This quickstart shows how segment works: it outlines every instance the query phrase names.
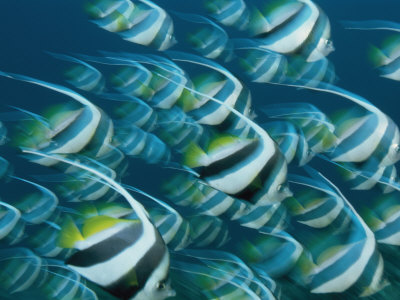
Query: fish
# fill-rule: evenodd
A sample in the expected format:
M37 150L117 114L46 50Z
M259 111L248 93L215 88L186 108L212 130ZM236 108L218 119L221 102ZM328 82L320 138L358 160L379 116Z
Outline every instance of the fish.
M147 132L153 132L158 122L158 115L153 107L152 107L144 101L134 96L127 94L101 93L101 96L108 100L113 100L121 102L115 107L115 112L114 123L118 127L126 127L129 125L134 125L142 129Z
M162 51L171 47L176 43L173 36L174 32L174 26L171 18L164 9L149 0L134 0L136 1L124 0L113 1L105 0L94 0L87 2L85 9L88 14L92 19L92 22L105 30L116 33L126 40L140 45L153 47L158 50Z
M248 204L245 211L235 220L242 226L248 228L259 229L268 227L269 228L273 228L273 231L278 231L282 230L286 227L287 223L287 212L284 206L280 202L276 202L271 204Z
M123 65L118 69L113 72L110 80L113 87L118 93L128 96L141 97L145 99L149 98L154 94L154 90L150 87L150 82L153 76L152 72L147 68L141 64L136 62L132 62L128 65Z
M293 124L300 129L303 134L307 144L308 149L313 153L330 153L337 145L336 127L327 115L315 106L309 103L286 103L283 105L273 105L275 104L264 106L261 110L269 117L275 119L283 119Z
M13 247L6 249L1 249L0 253L2 269L6 271L0 275L2 280L1 290L7 292L6 298L8 299L11 295L18 298L27 297L46 299L62 298L63 299L80 299L97 300L98 298L95 292L87 286L85 280L77 273L67 268L62 261L53 259L45 259L38 256L27 248L21 247Z
M230 1L224 0L220 0L214 1L208 0L204 2L204 6L208 14L220 23L226 26L233 26L241 30L245 30L247 27L250 20L249 18L250 16L248 7L245 1L241 0L236 0Z
M175 105L182 95L184 88L183 86L190 85L191 83L184 71L171 61L163 57L154 55L142 55L126 53L115 53L103 52L104 57L96 57L81 55L82 58L94 62L107 65L130 67L134 67L135 69L139 69L139 75L143 73L147 77L146 81L136 81L135 85L143 86L143 93L138 95L155 108L168 109ZM146 71L141 69L145 68L152 74L147 74ZM176 82L180 82L179 86Z
M174 280L181 295L188 297L195 295L197 299L212 299L216 298L227 299L237 298L242 299L276 299L273 293L266 287L252 270L238 257L230 253L223 251L210 250L206 251L202 250L186 250L183 252L174 253L172 260L172 266L171 275L177 280Z
M194 85L193 90L186 89L196 95L201 100L194 104L193 108L189 113L199 124L216 125L222 124L231 113L224 105L212 101L211 97L223 102L230 107L235 107L241 95L245 89L244 84L226 69L220 65L211 60L194 55L181 52L175 52L169 51L168 54L174 62L187 63L199 67L205 67L208 72L203 75L199 75L192 79ZM174 85L181 86L177 81Z
M302 130L293 124L289 122L283 121L275 121L273 122L269 122L262 125L265 129L278 144L285 157L288 164L295 160L300 167L306 164L313 158L314 154L310 148L305 136Z
M67 82L76 88L84 91L96 93L101 93L105 88L105 81L104 77L101 72L89 64L83 61L72 56L56 53L48 53L52 56L57 59L65 61L71 64L65 72L65 77L67 78Z
M164 299L175 295L167 283L169 264L169 254L164 242L156 229L149 219L148 214L142 205L136 200L118 183L113 179L100 171L83 163L66 158L33 150L23 149L24 153L35 155L58 161L89 172L115 189L131 206L137 216L136 220L126 220L105 216L97 216L87 219L80 229L72 218L66 218L60 234L59 245L64 248L73 248L79 250L69 257L66 262L69 267L91 281L104 288L112 294L135 299ZM106 247L110 243L114 244L115 248ZM151 258L150 268L146 261ZM133 234L126 238L127 231ZM123 260L122 264L114 262ZM140 254L137 250L141 249ZM130 259L126 259L128 255Z
M238 240L234 247L234 253L252 268L257 268L261 269L273 278L289 273L300 257L303 251L302 245L298 242L289 234L283 231L276 231L273 233L269 232L268 228L261 228L254 233L249 233Z
M206 181L210 186L221 191L238 198L243 199L259 204L277 201L278 202L290 195L290 192L285 184L287 167L285 158L277 146L275 153L269 159L263 155L265 144L263 140L255 138L251 139L244 139L229 135L222 135L211 139L205 151L194 144L190 147L185 155L184 165L191 167L204 167L199 173L202 179ZM231 184L235 181L235 185Z
M235 99L231 95L223 101L203 93L190 89L194 94L198 94L209 99L209 101L219 105L218 110L225 108L223 114L227 116L226 112L230 112L247 123L252 128L259 138L246 139L230 135L225 135L217 136L208 143L206 153L197 145L193 143L186 153L184 159L184 164L189 167L204 167L203 179L206 178L206 182L211 186L228 194L237 196L239 198L244 197L258 203L269 201L279 201L286 197L290 193L285 185L287 169L287 165L283 155L276 144L268 134L258 125L250 119L237 111L231 106L230 102ZM172 59L180 61L203 65L211 65L213 69L220 67L214 63L201 58L190 55L175 52ZM251 155L245 149L246 156L241 156L241 162L233 158L235 154L240 155L240 150L247 147L252 150ZM227 163L230 155L234 161L234 165L223 163L229 168L225 169L217 166L225 160ZM236 89L240 90L242 86L240 82L229 74L227 70L221 70L235 81ZM261 190L250 186L259 175L261 182L254 182L255 185L261 186ZM221 157L220 151L229 155L225 158ZM216 168L211 167L215 163ZM241 175L246 173L246 177ZM258 192L258 196L253 197Z
M359 284L363 288L357 292L361 295L377 292L382 288L383 278L383 261L376 247L376 242L374 234L354 208L335 185L319 172L307 166L307 172L311 178L295 176L297 182L304 185L334 196L339 202L343 202L342 210L347 214L350 220L335 233L330 233L330 239L322 239L323 233L319 236L315 234L309 244L304 238L302 244L309 248L312 256L315 257L316 264L312 269L310 273L310 285L311 293L321 293L342 292L355 287ZM325 214L334 211L325 206ZM311 226L319 226L324 225L321 223L310 223ZM310 220L318 221L315 217Z
M330 22L326 15L315 3L310 0L302 0L296 1L290 0L286 1L276 1L272 3L264 9L253 8L250 19L255 21L249 23L253 35L256 40L262 44L261 47L278 53L294 55L295 54L301 55L308 62L314 62L328 55L335 49L330 38Z
M174 203L178 205L191 208L200 214L219 217L224 219L235 220L241 216L247 208L248 204L238 199L232 197L207 185L188 175L179 174L170 178L163 184L162 188L168 198Z
M105 216L99 216L87 219L82 228L81 233L72 220L65 224L61 232L60 245L66 247L72 247L80 250L66 260L66 264L74 270L91 280L111 291L116 295L122 297L131 297L137 294L136 297L141 295L141 288L147 284L156 284L153 277L164 277L163 271L168 263L168 255L163 248L161 243L156 241L156 244L150 248L144 248L148 251L146 255L122 268L116 261L123 261L123 264L130 260L138 255L132 256L132 252L138 247L136 243L144 233L144 229L139 221L131 220L117 219ZM156 290L155 295L162 299L162 291ZM106 276L99 274L100 270L105 270L109 270ZM149 255L151 252L151 265L145 261L150 259ZM115 245L110 248L103 248L107 245ZM167 278L161 280L162 284L165 279Z
M114 143L125 155L133 157L138 157L142 159L151 164L158 163L162 161L166 163L170 160L171 153L170 152L170 148L161 140L155 135L151 133L145 131L134 125L127 127L116 127L116 133L114 137Z
M168 110L162 110L158 112L158 120L157 127L154 132L162 140L172 149L180 153L184 153L191 143L206 140L208 139L206 131L201 124L199 124L194 120L178 106L175 106Z
M177 40L185 42L198 53L207 58L212 59L221 59L224 61L230 61L233 56L233 52L232 43L228 35L224 29L209 19L203 16L195 14L188 14L173 12L172 15L176 17L177 21L181 22L180 26L177 26L176 31L178 31L181 27L186 29L181 32L182 33L176 32ZM187 32L188 27L195 27L188 32Z
M388 166L397 162L400 158L400 150L399 143L400 135L398 126L391 118L366 99L356 94L331 84L321 82L316 85L303 85L300 83L275 83L273 84L302 88L319 91L325 93L336 95L349 100L357 106L349 111L339 115L335 123L335 134L337 137L334 150L330 152L329 156L334 162L339 162L363 164L368 161L373 162L376 168Z
M233 41L234 45L234 50L237 57L237 63L252 82L267 83L271 81L276 82L280 82L284 80L289 70L288 59L286 56L280 54L261 47L261 44L249 39L236 39Z
M325 57L310 62L305 60L302 56L296 55L294 56L286 55L263 48L261 43L257 41L249 39L233 39L234 49L237 56L236 63L245 73L248 79L253 82L262 83L280 83L288 82L295 83L300 80L303 85L318 85L320 81L332 84L338 80L333 64Z
M32 252L30 249L15 247L14 248L2 249L0 250L2 270L6 270L9 272L1 272L1 289L9 293L10 294L22 292L43 282L43 275L42 264L44 264L43 260Z
M341 22L345 29L356 30L362 30L373 31L380 30L392 32L396 32L396 34L388 36L378 47L374 46L369 46L369 58L374 67L378 69L380 76L386 78L397 81L400 81L400 69L399 71L400 63L400 54L399 50L400 44L400 37L398 33L400 32L400 24L392 21L382 20L367 20L363 21L343 21Z
M29 193L21 199L14 202L14 207L18 209L22 214L22 219L26 222L33 224L39 224L43 222L49 218L55 211L59 203L59 200L57 196L54 192L47 188L34 182L21 178L12 175L12 178L28 184L35 188L36 190L35 192Z
M103 154L108 150L107 146L113 133L113 124L109 117L96 106L87 99L69 88L21 75L1 72L0 75L6 77L16 80L40 86L70 97L82 106L76 106L74 102L73 106L65 105L57 106L49 110L49 124L35 121L32 125L27 125L34 128L29 131L38 131L38 136L34 134L22 139L26 139L25 146L21 140L18 144L28 147L35 147L40 150L48 153L69 154L78 153L84 149L96 156ZM58 162L44 158L36 158L36 162L48 166Z
M369 55L370 59L373 64L378 70L381 77L397 81L400 81L400 51L399 53L400 45L400 36L398 35L387 37L380 47L371 46L369 50Z
M397 200L398 192L394 192L386 195L382 195L375 199L371 205L365 205L360 212L363 217L368 225L374 233L378 243L390 245L399 245L400 242L398 230L397 231L399 219L398 214L399 205Z
M396 163L400 157L396 152L400 151L397 146L399 142L399 133L397 125L385 114L370 104L362 104L365 108L370 109L366 112L361 112L358 110L348 110L344 115L340 115L335 121L335 133L337 137L337 146L330 155L331 159L337 162L348 162L361 163L370 160L374 160L377 167L384 167ZM361 97L347 93L348 96L362 100Z

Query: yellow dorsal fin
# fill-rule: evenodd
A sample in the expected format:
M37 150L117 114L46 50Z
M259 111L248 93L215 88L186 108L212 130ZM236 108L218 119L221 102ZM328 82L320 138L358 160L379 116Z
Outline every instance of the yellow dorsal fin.
M191 168L196 167L203 166L205 165L201 162L207 157L207 155L196 143L192 143L187 147L183 160L183 164Z
M230 135L219 135L211 140L208 146L207 151L210 152L217 151L222 148L229 147L229 146L237 143L245 139L242 139L236 136Z
M116 224L128 222L140 222L137 220L127 220L115 218L107 216L96 216L85 220L85 221L83 225L82 232L84 238L87 238L97 233L112 227L116 225Z
M58 245L63 248L74 248L75 244L79 241L83 241L84 239L81 233L75 223L71 217L67 216L63 223L59 238Z

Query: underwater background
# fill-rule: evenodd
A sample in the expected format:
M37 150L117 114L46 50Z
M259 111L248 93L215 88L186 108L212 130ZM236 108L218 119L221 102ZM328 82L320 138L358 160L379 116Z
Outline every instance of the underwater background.
M101 56L104 52L164 55L163 51L126 41L117 34L104 30L92 22L84 8L86 2L77 0L14 0L4 2L0 11L0 71L23 75L68 87L81 94L98 106L107 114L112 114L119 102L106 100L90 93L81 91L66 82L64 74L66 62L52 57L49 52L74 56L78 55ZM367 99L393 120L395 124L400 124L400 115L398 111L400 84L396 81L381 77L369 61L368 48L371 44L378 45L392 32L378 30L374 31L349 30L340 22L344 20L389 20L400 23L399 11L400 3L394 0L374 1L314 0L328 17L331 25L331 36L335 49L327 58L332 63L337 78L333 84ZM216 265L207 262L215 260L218 255L212 252L220 248L213 243L211 247L192 247L204 252L188 252L188 257L197 256L197 260L213 270L217 268L216 277L223 278L222 282L234 288L242 289L246 292L231 295L224 290L218 290L219 279L211 278L187 277L178 271L170 275L171 285L177 295L170 299L358 299L369 286L365 282L342 291L311 294L308 279L304 281L300 271L277 272L276 277L251 281L257 271L240 271L239 279L228 276L224 278L232 266ZM7 130L7 142L0 146L0 156L6 159L11 166L9 175L28 179L48 188L57 194L58 180L44 175L60 172L30 162L22 156L13 137L18 135L18 124L32 118L12 106L37 114L41 113L53 104L71 100L66 96L52 92L45 88L1 76L0 80L1 94L0 118ZM272 120L261 109L266 105L299 102L311 103L328 116L337 111L354 107L354 103L335 95L310 90L306 88L254 83L235 62L215 60L243 82L251 90L252 106L256 116L253 120L259 125ZM127 296L112 292L91 281L78 279L80 289L90 288L92 292L68 293L75 288L56 283L50 288L36 291L34 286L21 290L16 287L31 277L27 274L19 275L8 270L6 266L0 266L0 279L20 276L19 281L3 286L0 281L0 299L107 299L131 299ZM124 184L132 186L164 201L183 214L193 215L194 211L187 211L169 199L162 186L179 174L187 174L183 167L176 164L165 166L161 162L149 163L142 157L128 157L127 162L128 166L121 180ZM363 211L365 206L373 207L383 191L377 187L367 190L353 190L334 164L315 156L307 165L320 172L338 187L357 212ZM400 293L398 248L400 244L396 246L378 243L377 247L383 257L385 267L379 288L364 297L367 299L396 299ZM204 14L203 1L185 0L154 0L153 2L167 11L187 13ZM10 204L32 191L17 179L5 179L1 182L0 200ZM222 218L230 233L230 243L242 243L242 236L252 236L250 232ZM1 240L0 264L13 254L4 250L16 247L27 247L23 239L14 244ZM301 245L302 230L307 238L310 233L301 225L297 228L292 221L285 221L291 229L299 235L295 237ZM245 33L230 27L223 27L231 39L247 37ZM184 44L178 41L172 50L200 55ZM190 24L174 19L175 29L191 32ZM306 175L302 166L289 165L289 173ZM262 283L270 293L258 293L256 288L250 286L255 282ZM175 269L193 264L178 258L172 264ZM398 190L390 194L397 202L390 209L399 210L400 198ZM133 197L142 202L145 208L148 202L143 195L132 192ZM327 240L332 236L328 233L317 233L318 239ZM279 261L272 258L269 267L280 269ZM276 240L261 251L274 251ZM245 2L250 6L269 1L253 0ZM177 155L176 161L182 162L185 150ZM35 228L31 227L24 235L35 235ZM41 285L45 286L51 279L44 279ZM221 247L221 251L229 251L231 244L227 248ZM373 276L374 271L367 271L369 277ZM301 268L293 265L281 268ZM183 282L187 289L181 287L179 282ZM139 299L165 299L148 297ZM8 268L19 270L17 265ZM171 249L172 257L177 254ZM211 286L210 291L201 293ZM60 257L50 257L62 261Z

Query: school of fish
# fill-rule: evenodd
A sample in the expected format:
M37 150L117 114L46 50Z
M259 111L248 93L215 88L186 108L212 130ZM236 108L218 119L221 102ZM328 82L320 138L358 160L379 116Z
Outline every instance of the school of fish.
M171 10L151 0L85 0L83 7L89 25L95 25L100 34L115 35L131 44L132 52L98 50L97 54L47 52L48 63L58 65L63 80L48 81L7 70L0 70L0 86L15 85L40 103L33 110L6 102L0 115L0 183L2 190L0 202L0 299L58 299L69 300L122 299L147 300L180 299L269 299L395 299L400 291L398 262L400 241L400 184L396 169L400 156L400 131L396 123L375 104L379 99L368 99L342 87L329 56L335 48L328 14L314 0L202 0L191 12ZM386 20L343 21L341 25L355 35L377 31L382 35L383 44L366 49L377 76L400 82L400 23ZM299 101L283 102L265 95L264 105L253 105L252 90L256 86L277 86L295 92L300 89L318 95L320 103L333 96L339 104L335 111L324 111L315 103ZM372 191L379 196L367 201L355 201L339 188L336 179L353 191ZM329 167L336 171L333 179L324 170ZM141 174L141 168L151 170L151 178ZM146 185L137 184L141 179L149 181Z

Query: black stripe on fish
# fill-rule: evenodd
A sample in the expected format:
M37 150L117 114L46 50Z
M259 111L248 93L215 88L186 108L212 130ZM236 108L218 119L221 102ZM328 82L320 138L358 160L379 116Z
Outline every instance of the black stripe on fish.
M200 173L202 177L207 177L216 176L220 173L226 171L224 170L230 169L237 164L240 164L256 150L259 144L259 140L254 140L254 141L242 148L238 151L228 156L216 161L212 163L208 166L203 169Z
M141 237L143 233L143 226L140 224L134 224L118 232L114 235L110 237L105 239L98 243L85 249L75 253L66 261L67 264L78 267L89 267L96 264L104 262L112 258L124 250L128 248L138 241Z

